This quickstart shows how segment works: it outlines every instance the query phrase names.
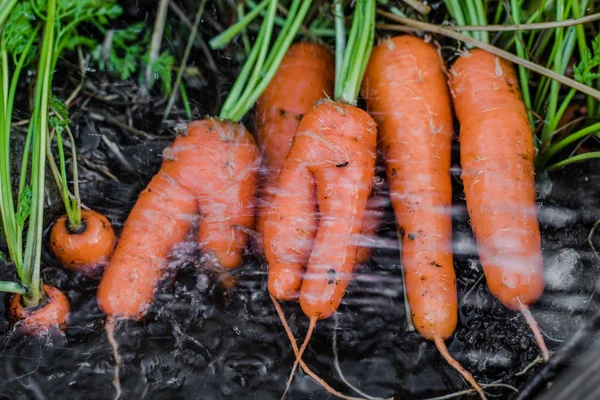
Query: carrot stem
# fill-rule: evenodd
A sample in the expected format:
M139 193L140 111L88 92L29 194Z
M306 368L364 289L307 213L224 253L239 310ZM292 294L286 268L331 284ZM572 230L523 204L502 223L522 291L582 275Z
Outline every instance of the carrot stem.
M270 296L272 301L286 333L301 367L304 372L319 384L329 393L342 399L349 400L366 400L364 399L358 398L345 395L335 390L320 377L309 368L301 358L298 358L299 350L295 339L279 303L271 294Z
M23 272L23 261L22 234L23 226L17 223L10 175L10 138L13 107L19 78L28 56L33 42L37 38L38 26L29 39L15 65L12 78L9 85L8 57L2 41L1 28L0 33L1 64L0 68L2 88L0 92L0 161L0 207L0 214L4 235L8 246L10 258L14 263L20 280L26 287L28 281ZM27 172L28 151L26 151L31 141L31 127L30 125L23 153L23 166L21 172L21 181L17 198L21 198L24 188L24 176Z
M18 0L8 0L5 2L3 1L2 7L0 10L0 28L3 26L15 5L18 3Z
M544 152L540 154L539 166L543 167L550 158L563 149L569 145L594 133L600 130L600 121L571 134L563 139L552 145Z
M275 42L268 52L276 12L277 0L271 0L267 16L263 22L259 35L254 46L221 110L219 117L237 122L249 111L265 89L275 74L282 60L298 31L312 3L312 0L295 0L286 19L284 26ZM251 75L248 80L251 71Z
M591 159L600 158L600 151L596 151L594 152L590 152L570 157L564 160L557 163L551 165L546 168L547 171L551 171L559 169L576 162L587 160Z
M353 16L353 20L346 48L344 48L344 55L342 63L340 75L340 79L335 81L335 100L351 105L356 105L358 95L363 77L374 42L375 18L376 2L373 0L358 0L356 4ZM341 23L336 23L336 28L341 29ZM336 13L336 19L341 17ZM343 35L341 33L335 37Z
M529 308L519 300L520 307L521 311L527 322L530 328L533 333L543 358L545 362L549 362L550 355L546 345L542 334L540 329Z
M486 400L487 398L485 394L477 382L471 374L461 366L459 362L454 359L450 354L442 338L438 336L434 337L434 342L438 350L442 355L447 362L457 371L461 374L466 381L474 388L483 400Z
M51 91L53 50L55 42L55 21L57 5L57 0L49 0L47 4L45 29L41 51L41 56L38 68L38 79L36 83L36 107L35 118L30 122L34 124L31 175L31 183L32 191L30 220L25 247L24 270L25 276L29 276L29 293L23 297L26 306L38 305L42 295L42 283L40 277L40 271L41 253L43 245L43 223L45 184L46 141L47 137L49 100Z
M269 4L271 0L264 0L250 12L243 17L240 21L230 27L226 30L209 40L209 44L212 49L215 50L224 48L238 33L248 26L248 24L254 20Z

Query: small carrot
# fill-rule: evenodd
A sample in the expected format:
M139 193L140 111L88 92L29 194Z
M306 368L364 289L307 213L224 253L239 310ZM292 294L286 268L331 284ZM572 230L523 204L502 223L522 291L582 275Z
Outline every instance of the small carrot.
M110 317L140 318L150 305L158 282L165 272L167 257L173 246L186 238L198 212L200 216L198 239L203 252L211 257L214 265L226 268L234 268L240 265L248 233L243 228L250 229L254 224L253 205L257 175L258 150L249 132L241 125L212 119L190 123L186 136L180 136L163 154L164 160L160 170L140 196L129 215L114 253L98 287L98 304Z
M302 269L306 265L306 271L301 281L299 301L303 311L310 321L308 331L296 357L283 397L285 396L318 320L330 317L339 306L356 264L357 248L356 239L362 231L367 204L373 183L376 152L377 131L373 119L364 111L356 107L356 97L373 42L375 13L375 1L359 0L356 4L348 50L340 41L336 42L338 61L335 92L335 100L323 99L304 115L294 136L292 146L285 160L264 228L265 249L271 275L281 276L281 263L290 265L285 275L293 278L279 283L288 289L302 277ZM271 294L280 298L294 298L293 293L274 292L270 284ZM343 26L343 15L336 15L340 20Z
M390 196L402 242L402 265L404 272L406 290L414 324L423 336L433 341L446 360L485 398L484 393L471 375L450 356L444 343L454 332L457 323L458 303L452 252L452 220L451 216L452 194L450 170L451 144L453 133L453 116L443 63L435 48L419 38L403 35L386 40L374 48L363 82L363 94L367 102L367 109L377 121L387 178L390 186Z
M81 224L79 229L74 229L70 227L67 215L60 216L52 228L49 239L50 249L62 265L71 270L90 276L96 276L98 272L108 261L112 253L116 239L112 226L105 216L92 210L81 210Z
M31 307L23 307L22 302L22 296L18 293L11 298L8 311L10 319L21 333L33 336L43 336L58 331L64 331L67 327L70 310L70 305L68 299L61 291L54 287L46 284L42 286L45 294L40 305Z
M523 313L535 336L543 356L547 361L549 354L538 326L527 307L538 300L544 290L543 265L540 233L536 211L536 196L534 178L534 149L532 132L520 94L514 69L510 63L485 51L476 49L461 57L455 62L450 71L450 82L456 114L461 126L460 133L462 176L467 207L476 239L488 286L493 295L509 308Z
M58 219L52 228L49 239L50 249L61 264L66 268L89 277L96 277L109 259L114 247L116 238L112 226L107 218L98 212L83 208L79 192L79 180L76 144L69 126L68 106L56 98L51 98L50 105L57 123L48 133L47 147L46 154L51 172L62 200L66 213ZM65 131L70 142L72 169L73 194L69 192L63 135ZM53 154L52 144L55 138L58 157L58 165Z

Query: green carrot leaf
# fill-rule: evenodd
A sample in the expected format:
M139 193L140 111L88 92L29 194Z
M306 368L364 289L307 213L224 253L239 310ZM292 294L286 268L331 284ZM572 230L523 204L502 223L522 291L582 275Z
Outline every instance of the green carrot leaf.
M28 42L34 29L34 25L38 22L32 7L32 3L28 1L18 3L11 13L2 31L2 41L8 54L16 58L25 51ZM31 62L36 51L29 51L32 56L27 61L27 65Z
M176 62L175 58L165 50L153 63L149 64L149 60L148 55L143 56L143 61L146 65L150 65L153 74L159 78L161 82L161 88L162 94L166 96L170 93L172 86L172 69Z
M26 186L21 194L19 198L16 217L17 223L21 228L23 228L28 217L29 217L31 210L32 191L30 186Z

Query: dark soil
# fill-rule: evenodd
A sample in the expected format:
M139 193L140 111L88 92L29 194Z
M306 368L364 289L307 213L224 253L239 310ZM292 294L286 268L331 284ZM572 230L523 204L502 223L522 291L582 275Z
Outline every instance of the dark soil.
M125 399L279 399L295 357L266 291L266 263L249 250L244 265L235 272L240 284L227 295L218 285L213 274L202 266L192 238L175 249L169 264L171 273L158 290L153 307L141 323L120 323L116 335L123 363L120 374ZM433 344L407 329L402 276L393 215L389 209L373 258L358 270L335 317L320 322L304 357L308 365L338 390L354 396L335 370L332 343L336 334L340 368L348 381L372 396L420 400L469 388L458 374L443 360ZM164 102L156 93L142 94L136 82L121 83L102 71L93 71L71 111L80 160L82 198L85 205L105 214L119 232L139 193L160 166L161 151L171 143L185 114L178 108L166 123L160 124ZM50 339L24 338L12 330L5 318L6 295L0 303L0 329L3 333L0 357L0 399L112 399L114 358L103 327L103 316L94 300L97 281L83 279L60 268L51 254L43 254L43 280L58 287L69 297L73 310L66 335ZM556 351L598 307L598 299L593 296L600 265L586 239L600 212L600 177L596 163L586 163L539 178L540 200L539 216L547 271L553 284L533 308L551 351ZM454 250L460 302L460 321L455 335L446 342L452 355L482 383L502 383L523 389L543 367L538 365L520 374L540 353L522 316L505 308L489 294L482 275L460 185L458 164L455 160ZM211 72L198 50L195 61L204 75L188 82L196 118L215 112L238 67L230 53L214 53L220 72ZM325 399L332 398L300 370L289 393L289 399ZM309 323L297 304L283 305L296 338L302 340ZM156 5L127 2L125 21L154 18L147 14ZM61 204L51 192L46 217L48 229L61 212ZM66 74L56 78L68 96L78 78ZM493 397L507 399L515 393L506 387L485 389ZM0 266L0 280L15 279L9 265ZM596 330L592 326L579 341L585 343ZM203 36L208 37L215 33L209 26Z

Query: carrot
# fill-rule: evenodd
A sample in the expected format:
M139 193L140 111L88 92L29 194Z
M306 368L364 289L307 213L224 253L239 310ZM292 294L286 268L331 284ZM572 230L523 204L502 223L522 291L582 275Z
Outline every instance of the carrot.
M112 226L107 218L98 212L83 208L79 192L79 180L76 144L69 125L68 105L53 97L50 103L50 108L54 114L54 118L59 122L48 133L46 154L49 167L62 200L66 213L58 219L52 228L49 239L50 249L61 264L66 268L89 277L97 277L99 273L107 262L113 250L116 238ZM63 135L65 131L70 142L73 194L69 191ZM58 158L58 165L53 153L52 144L55 138Z
M263 161L262 178L260 193L260 201L257 216L257 230L259 235L263 235L265 222L269 211L270 203L285 159L291 147L292 139L302 118L313 106L315 102L323 97L332 95L334 78L334 62L333 55L328 49L321 45L307 42L292 44L281 63L277 72L266 89L257 102L255 111L256 121L256 137ZM262 251L262 243L258 250Z
M107 263L113 250L116 238L111 224L105 216L92 210L81 210L81 228L75 231L69 226L68 215L63 215L58 219L51 230L49 242L51 251L62 265L71 270L90 276L96 276L101 268Z
M293 136L303 116L313 107L315 102L325 96L329 96L333 92L334 66L333 55L323 46L311 43L302 42L291 46L281 64L275 76L257 103L256 112L256 125L257 141L263 157L263 173L257 224L258 237L265 235L264 225L271 210L271 203L284 162L291 148ZM269 263L269 290L278 300L292 300L298 298L303 273L316 233L315 202L314 195L307 193L313 188L303 185L304 193L282 201L289 207L302 207L306 212L299 218L295 218L283 224L277 224L270 229L268 243L281 243L283 246L273 246L263 250L269 253L268 259L277 261ZM367 213L362 231L362 236L372 236L380 225L381 212L375 209ZM363 263L370 257L370 247L360 247L357 256L357 264ZM305 204L297 204L293 199L303 200ZM258 247L260 251L264 242L260 241ZM377 200L370 200L370 204L376 205ZM290 229L299 232L294 234Z
M68 323L68 319L70 311L70 305L68 299L61 291L54 287L46 284L42 286L46 297L38 306L27 307L23 307L22 302L22 295L16 294L11 298L8 311L10 319L21 333L32 336L43 336L55 332L64 331Z
M356 240L362 230L369 197L373 183L377 140L375 123L369 114L355 106L365 65L373 43L375 3L369 0L357 1L348 49L339 39L345 35L343 29L338 31L336 47L336 77L335 100L323 99L304 115L294 136L292 145L284 163L264 227L265 253L269 266L270 293L279 299L292 299L300 282L299 300L303 311L310 321L308 331L299 350L282 398L286 395L318 320L330 317L338 309L356 264L358 246ZM341 22L335 25L340 29L343 24L342 11L335 14ZM304 265L307 270L302 278Z
M301 42L291 46L273 79L256 104L256 136L264 164L257 223L259 238L265 234L264 226L270 211L271 203L285 159L291 148L293 136L302 118L314 105L316 101L333 92L334 69L333 56L329 50L318 44ZM315 202L308 186L299 189L305 191L304 196L298 196L298 200L305 200L305 205L288 203L290 207L297 206L310 211L302 214L306 217L296 219L269 231L271 237L265 242L273 244L278 237L287 238L298 236L295 243L287 243L282 247L271 246L263 251L269 253L268 259L277 261L269 264L269 290L279 300L291 300L298 297L304 265L308 258L316 230L314 214ZM295 229L302 230L304 234L295 235L286 229ZM264 241L259 240L258 249L262 250Z
M199 215L198 240L208 264L224 273L240 265L248 234L254 226L254 208L259 166L259 152L253 138L240 121L268 85L308 11L311 0L293 0L281 32L268 52L277 11L278 0L268 0L266 14L256 41L217 118L207 118L188 125L187 135L178 137L163 153L164 160L160 170L140 196L126 222L119 242L99 285L97 296L99 306L107 315L105 329L114 351L116 364L114 382L118 395L120 391L118 375L119 359L114 337L115 321L122 318L137 319L142 317L150 305L158 283L166 271L166 259L173 246L184 239ZM212 40L210 45L221 46L224 39ZM229 30L220 35L221 39L229 37Z
M549 354L538 327L529 311L528 306L538 300L544 290L543 267L540 232L536 212L536 195L534 183L534 156L533 135L519 91L515 71L510 63L483 50L472 50L455 62L450 71L450 84L457 116L461 126L460 133L462 174L467 207L478 245L478 249L489 289L495 297L510 309L522 311L535 336L544 359L549 359Z
M382 203L386 201L382 194L377 192L377 191L374 187L368 200L361 230L361 239L357 244L358 246L356 258L356 265L366 263L371 256L373 251L373 238L376 236L384 217L383 207Z
M433 341L446 360L485 398L484 393L471 375L450 356L444 343L454 332L457 323L458 303L452 252L452 220L451 216L452 194L450 170L451 144L453 132L453 119L443 62L435 48L419 38L403 35L384 41L374 48L363 82L363 92L368 110L377 121L391 199L402 243L402 263L408 300L415 326L424 337Z
M139 318L143 315L150 304L158 282L165 272L167 256L173 247L187 236L199 213L198 241L205 255L209 256L215 266L226 268L234 268L240 265L248 234L242 228L250 229L254 224L253 205L257 175L258 150L249 132L241 125L214 119L207 119L189 124L186 136L180 136L163 154L164 160L160 170L140 196L128 217L119 242L98 288L98 303L109 317Z

